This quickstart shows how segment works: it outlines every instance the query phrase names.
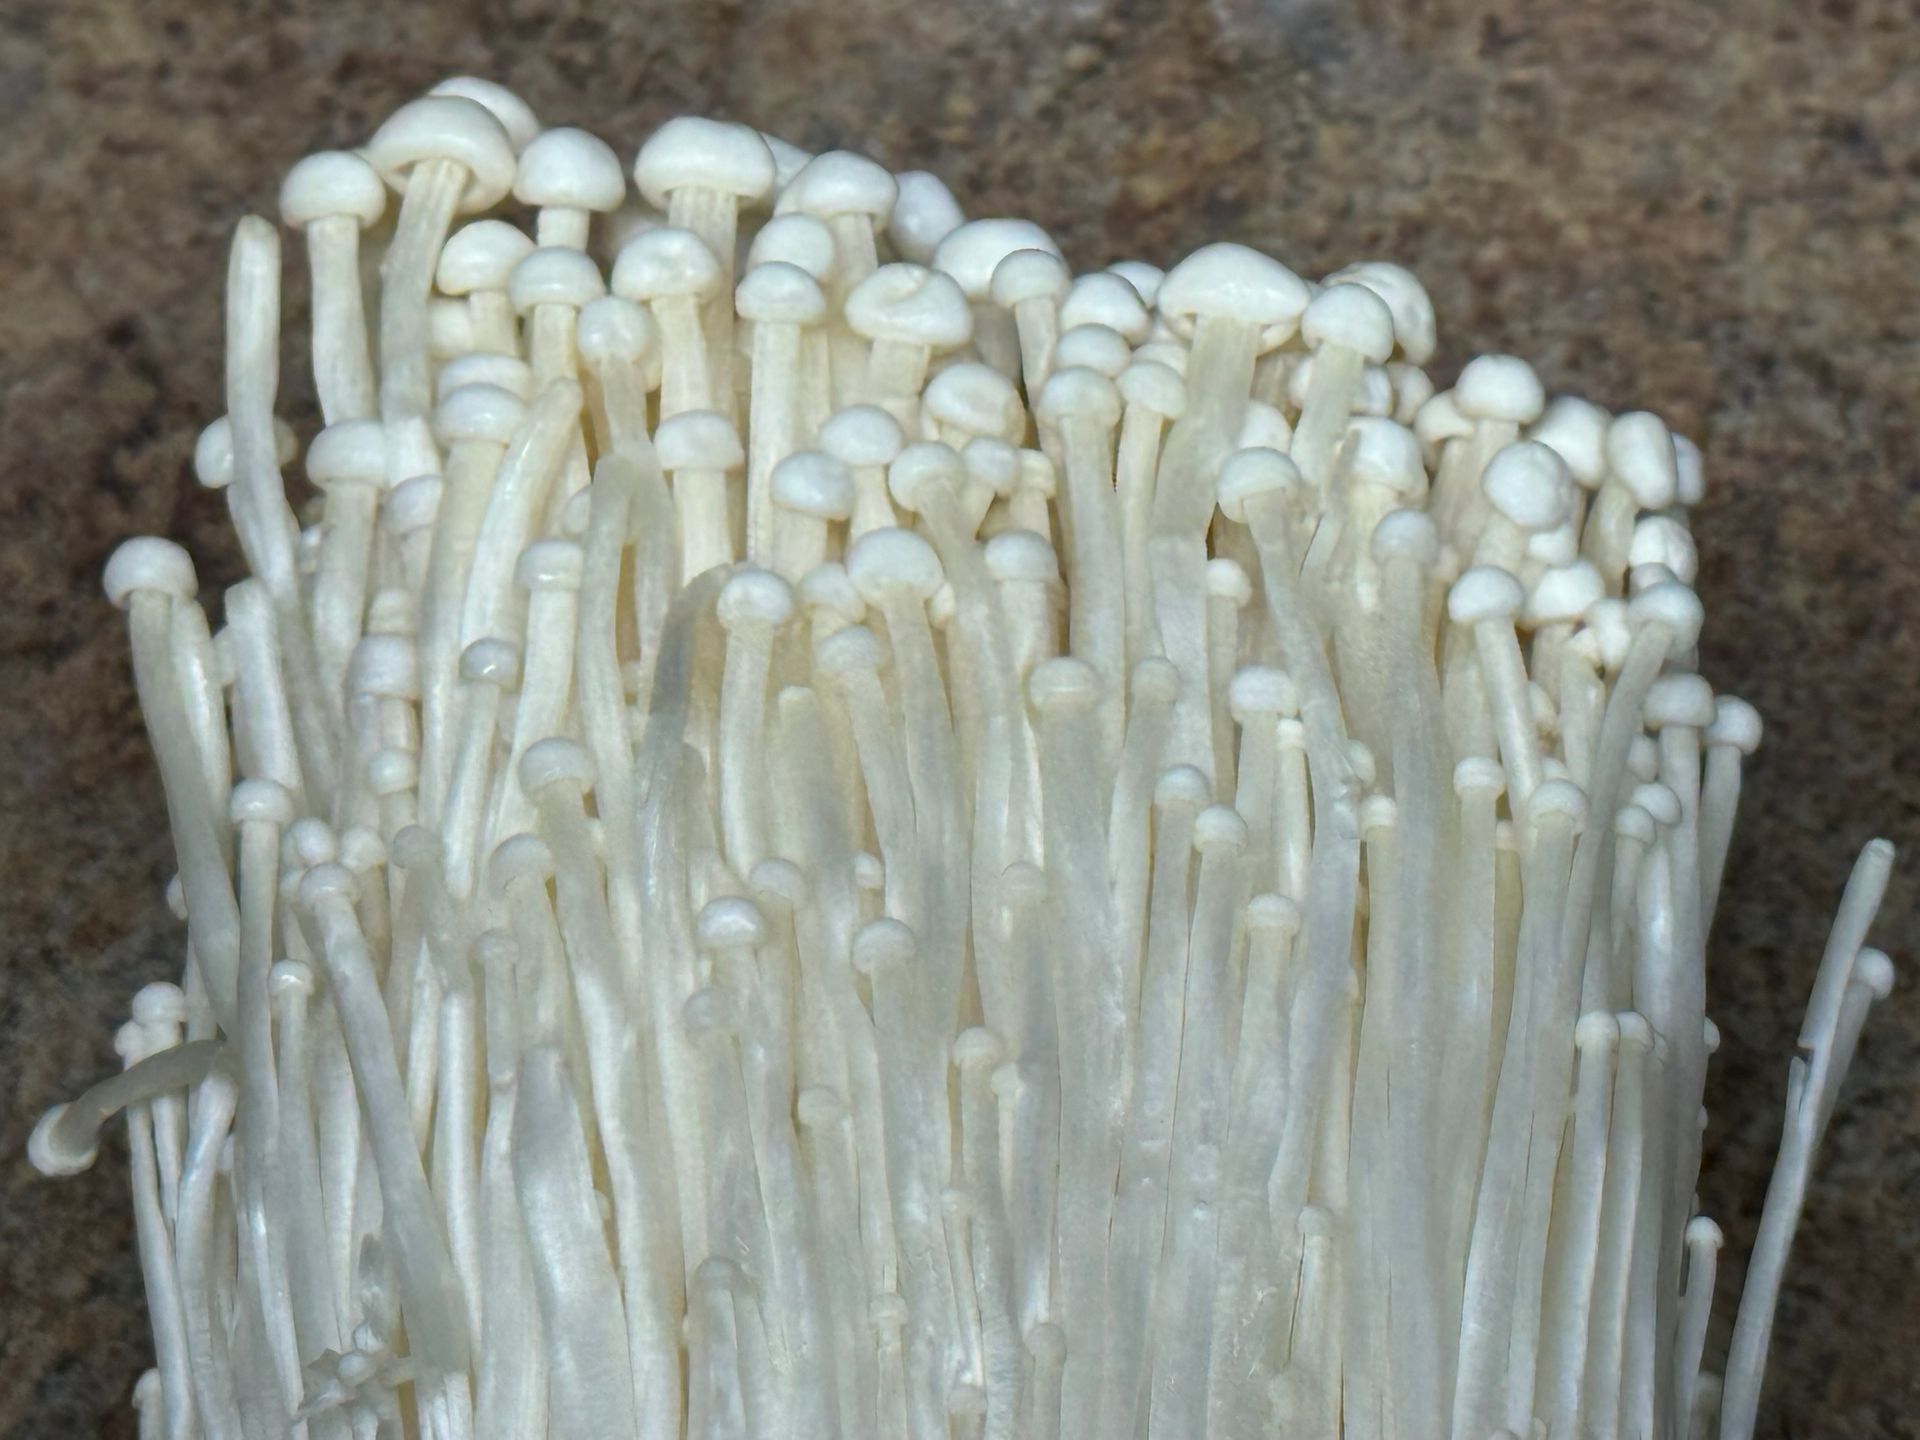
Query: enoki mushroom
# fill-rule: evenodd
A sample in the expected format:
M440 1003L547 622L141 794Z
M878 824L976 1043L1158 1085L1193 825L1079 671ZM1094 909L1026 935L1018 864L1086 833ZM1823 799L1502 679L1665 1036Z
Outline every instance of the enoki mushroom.
M1696 673L1698 451L1652 416L1546 396L1523 360L1482 355L1436 394L1432 305L1407 270L1369 261L1314 283L1238 244L1075 275L1036 225L965 217L940 182L841 152L810 156L735 123L676 119L623 164L587 132L546 128L498 86L462 79L402 108L361 150L302 160L280 196L312 269L311 365L323 418L292 500L277 395L283 242L264 219L240 222L229 269L227 411L202 437L199 475L224 490L249 568L212 628L183 550L133 539L110 562L178 852L185 974L142 991L117 1046L128 1068L42 1120L31 1155L50 1174L86 1168L110 1117L124 1112L157 1365L134 1390L144 1436L1021 1438L1750 1436L1772 1316L1809 1168L1888 959L1865 944L1892 850L1866 847L1817 968L1777 1166L1722 1377L1703 1369L1720 1231L1693 1212L1710 1052L1704 951L1757 716Z

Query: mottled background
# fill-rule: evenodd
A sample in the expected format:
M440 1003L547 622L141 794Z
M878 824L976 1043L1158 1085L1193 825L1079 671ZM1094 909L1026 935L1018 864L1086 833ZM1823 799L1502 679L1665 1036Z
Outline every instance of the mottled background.
M31 1119L113 1063L108 1037L139 982L176 971L178 938L159 898L170 864L162 798L134 707L121 627L95 580L114 542L138 531L182 537L215 591L238 572L220 503L191 482L194 433L221 408L219 298L228 228L245 211L272 212L279 174L306 149L359 142L397 104L450 71L507 81L551 121L585 123L628 152L653 124L682 111L717 111L819 148L843 145L944 175L972 212L1032 215L1084 266L1131 254L1167 261L1208 238L1242 239L1313 275L1363 255L1411 262L1431 287L1442 321L1441 382L1477 350L1513 350L1537 360L1547 380L1619 408L1653 406L1706 445L1712 487L1699 515L1708 677L1753 699L1768 718L1712 949L1711 1008L1725 1036L1710 1088L1704 1203L1727 1227L1722 1299L1738 1288L1777 1134L1786 1060L1830 911L1857 846L1881 832L1906 848L1878 939L1903 968L1903 986L1874 1019L1825 1151L1783 1300L1763 1434L1855 1438L1920 1434L1920 985L1916 985L1919 588L1920 21L1909 0L1416 3L1349 7L1312 0L1230 0L1191 9L1149 0L631 1L611 20L580 4L9 0L0 12L0 1038L0 1436L132 1435L129 1386L149 1357L118 1142L85 1180L42 1182L20 1158ZM310 435L313 398L290 350L282 411Z

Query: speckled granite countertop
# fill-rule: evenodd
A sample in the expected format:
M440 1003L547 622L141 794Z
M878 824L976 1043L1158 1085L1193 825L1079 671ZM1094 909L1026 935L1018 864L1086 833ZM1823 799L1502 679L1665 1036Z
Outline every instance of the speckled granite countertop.
M1442 321L1441 378L1479 349L1510 349L1537 360L1547 380L1621 408L1652 405L1706 445L1712 489L1699 515L1708 677L1753 699L1767 717L1712 951L1711 1008L1726 1037L1713 1073L1703 1203L1728 1229L1722 1288L1738 1287L1775 1141L1786 1059L1832 905L1859 843L1884 832L1906 849L1877 939L1903 968L1903 987L1875 1016L1816 1179L1784 1297L1763 1434L1857 1438L1920 1434L1920 894L1920 569L1920 18L1901 0L1415 3L1227 0L1188 10L1155 1L692 0L625 5L611 22L555 0L399 5L285 0L253 18L185 0L11 0L0 13L0 1077L0 1437L133 1434L128 1390L149 1354L119 1146L83 1181L39 1181L21 1157L31 1119L112 1063L108 1039L139 982L176 971L178 939L158 894L170 867L164 810L133 702L123 632L95 580L114 542L143 530L185 539L215 590L238 571L220 504L191 482L192 438L221 404L219 295L228 227L246 210L272 211L279 174L306 149L361 140L390 108L446 72L486 73L514 85L550 120L587 123L625 150L672 113L713 109L820 148L839 143L943 174L973 212L1033 215L1084 265L1131 253L1166 261L1207 238L1241 238L1312 274L1366 254L1411 262L1431 287ZM313 399L290 354L283 410L310 430Z

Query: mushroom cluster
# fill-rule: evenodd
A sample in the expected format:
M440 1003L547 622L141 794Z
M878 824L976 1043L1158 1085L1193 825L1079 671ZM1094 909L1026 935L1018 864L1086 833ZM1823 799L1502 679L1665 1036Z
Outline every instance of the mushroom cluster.
M939 181L702 118L668 122L632 162L484 81L458 79L403 107L360 149L301 160L279 197L311 267L311 362L322 418L290 497L295 436L277 417L282 241L265 219L239 223L228 270L226 406L197 449L199 478L224 491L250 571L210 623L187 554L162 538L129 540L107 566L167 798L188 947L182 980L142 989L115 1044L125 1069L40 1121L30 1154L49 1174L81 1171L123 1112L157 1364L133 1391L144 1436L1054 1439L1061 1438L1750 1436L1773 1309L1810 1165L1888 958L1865 943L1892 851L1870 843L1843 897L1789 1079L1785 1136L1722 1379L1702 1367L1720 1232L1694 1209L1711 1025L1703 953L1757 716L1696 673L1698 451L1654 416L1546 394L1523 360L1486 354L1436 391L1432 304L1406 269L1367 261L1314 282L1239 244L1075 274L1039 226L965 216Z

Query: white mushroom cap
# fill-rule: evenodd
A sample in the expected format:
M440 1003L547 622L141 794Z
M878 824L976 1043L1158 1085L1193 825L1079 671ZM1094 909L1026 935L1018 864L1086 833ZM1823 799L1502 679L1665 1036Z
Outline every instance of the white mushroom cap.
M1759 713L1750 703L1731 694L1716 697L1714 720L1704 733L1703 739L1710 745L1729 745L1750 756L1761 743L1763 727Z
M825 295L816 279L799 266L774 260L752 268L735 289L735 307L741 318L755 322L805 326L815 324L827 316L828 306Z
M847 296L844 315L850 328L861 337L924 345L932 349L950 349L965 343L972 336L972 314L965 295L953 279L940 271L903 262L880 266Z
M783 189L813 158L812 153L781 138L766 132L759 132L774 160L776 190Z
M1683 583L1692 584L1698 575L1698 550L1692 535L1683 523L1666 515L1646 515L1635 524L1628 557L1629 566L1662 565Z
M1107 271L1087 273L1074 279L1060 305L1059 323L1064 331L1088 324L1102 325L1122 335L1132 344L1139 344L1151 330L1151 317L1146 305L1132 285L1120 275Z
M1126 404L1139 406L1168 419L1177 418L1185 412L1187 400L1184 378L1165 365L1153 361L1136 359L1117 377L1116 382Z
M1057 556L1050 542L1033 531L1014 529L1001 532L988 540L983 548L984 561L991 577L997 582L1010 583L1057 584L1060 578Z
M1671 433L1658 416L1645 411L1624 413L1613 420L1607 433L1606 452L1610 472L1630 491L1638 505L1645 509L1662 509L1674 502L1678 485L1677 457Z
M1688 437L1675 433L1671 436L1676 458L1676 503L1689 507L1700 503L1704 498L1705 488L1704 459L1699 446Z
M1249 401L1235 442L1236 448L1269 448L1289 454L1292 441L1292 428L1283 412L1276 406L1259 401Z
M1596 568L1588 561L1576 560L1569 564L1544 571L1536 580L1526 600L1522 613L1523 621L1532 628L1552 624L1571 624L1583 618L1591 607L1605 596L1605 583Z
M1605 448L1607 431L1612 417L1602 408L1577 396L1561 395L1553 398L1537 421L1530 427L1528 438L1549 446L1560 456L1577 482L1588 490L1596 489L1604 477L1606 468Z
M1476 357L1465 366L1453 390L1453 402L1459 413L1470 420L1488 420L1519 424L1529 423L1541 415L1545 401L1543 388L1532 366L1517 357L1495 354Z
M776 503L786 508L823 520L842 521L851 517L855 499L855 486L845 464L832 456L818 451L799 451L784 457L774 468L771 478L772 495Z
M1121 413L1121 401L1117 388L1108 376L1084 367L1069 367L1054 371L1045 382L1035 405L1035 417L1044 425L1054 428L1072 419L1089 419L1107 428L1117 424Z
M516 153L505 129L490 111L475 101L450 95L424 97L406 104L380 126L365 148L365 156L392 190L402 191L415 165L428 160L452 160L467 170L468 180L457 206L463 212L486 210L509 194L516 172Z
M937 555L930 543L913 531L889 527L868 532L851 546L845 559L846 570L858 593L871 604L880 604L899 591L919 601L931 598L945 578Z
M953 195L939 178L926 171L910 171L896 174L897 196L888 221L887 234L902 259L919 264L930 264L940 243L965 223L965 217Z
M433 413L433 433L441 444L482 443L504 446L511 441L525 414L525 404L519 397L497 386L486 384L467 384L451 391L440 402Z
M1518 614L1524 605L1525 593L1518 579L1504 569L1487 565L1468 569L1453 584L1448 593L1448 616L1457 624L1470 625L1489 620L1507 619Z
M539 305L552 304L580 308L606 293L605 282L598 265L583 252L567 247L545 247L532 251L515 267L509 282L509 296L516 311L524 315Z
M346 215L357 220L362 230L374 224L384 212L387 201L386 188L377 171L364 157L348 151L324 151L306 156L292 167L283 181L278 196L283 223L296 230L318 219Z
M1402 509L1390 512L1379 521L1370 540L1370 551L1375 562L1383 565L1396 560L1410 561L1423 570L1429 570L1437 564L1440 554L1438 527L1425 511Z
M1142 260L1119 260L1107 267L1107 272L1118 276L1130 285L1145 305L1150 306L1155 304L1160 289L1166 277L1166 273L1162 268Z
M443 399L457 389L470 384L484 384L496 386L523 400L532 393L532 369L521 357L492 352L474 351L456 357L443 364L436 377L436 394Z
M1020 219L990 218L966 222L939 241L932 260L933 268L953 278L970 301L989 299L994 271L1006 257L1019 250L1034 249L1060 255L1059 247L1038 224Z
M663 210L673 192L687 187L715 191L751 201L766 197L774 186L775 168L772 153L759 133L741 124L688 116L670 120L644 142L633 166L634 179L645 200Z
M540 124L535 113L527 103L513 91L495 81L473 76L449 77L435 85L429 93L435 96L452 96L466 99L482 106L499 122L517 154L526 149L540 132Z
M514 268L536 247L534 241L515 225L499 219L487 218L471 222L453 233L444 244L437 263L436 286L445 295L460 297L477 290L506 290Z
M661 421L655 435L656 450L661 467L669 471L692 468L718 470L737 469L745 463L745 456L737 430L730 419L714 411L694 410L677 414Z
M1413 428L1423 444L1436 448L1449 440L1462 438L1472 433L1472 423L1458 408L1453 391L1443 391L1434 395L1421 405L1415 416Z
M945 367L929 381L923 395L924 411L938 422L974 436L991 436L1010 441L1018 439L1024 431L1025 415L1018 390L1013 383L993 367L977 361L964 361Z
M513 194L521 203L539 207L563 207L606 213L617 208L625 197L625 177L617 155L608 144L585 130L572 127L558 127L541 132L521 153Z
M1255 447L1241 449L1228 456L1221 468L1216 484L1218 506L1228 519L1240 522L1246 521L1246 502L1258 495L1284 491L1296 491L1305 484L1296 464L1289 456L1273 449Z
M888 411L873 405L857 405L840 410L822 424L819 435L820 449L851 466L882 466L890 464L906 443L900 424Z
M1036 248L1013 250L998 262L991 275L988 290L994 303L1008 309L1034 299L1051 299L1057 302L1066 294L1071 283L1071 273L1065 262L1055 251Z
M1377 417L1362 417L1350 422L1348 433L1353 439L1352 462L1353 478L1385 487L1403 496L1417 498L1425 494L1428 478L1422 464L1418 439L1411 430L1389 419Z
M792 264L805 271L817 281L827 279L836 265L836 250L832 232L824 222L814 215L793 213L774 216L756 232L750 244L747 263L750 268L776 262Z
M350 419L324 427L309 445L304 467L310 480L322 488L338 482L378 483L384 478L386 470L386 431L383 423L373 419Z
M1432 358L1437 342L1436 320L1432 301L1418 279L1405 267L1386 261L1367 261L1348 266L1328 278L1327 285L1354 284L1364 286L1385 302L1392 315L1395 336L1401 355L1415 366L1423 366Z
M1157 295L1157 309L1177 333L1187 334L1198 317L1215 317L1236 320L1262 328L1274 345L1290 334L1311 301L1307 284L1278 261L1245 246L1224 242L1207 245L1184 258L1167 275Z
M197 576L191 558L182 546L160 537L142 536L123 541L110 556L102 577L103 588L108 598L116 607L125 608L136 591L157 591L182 602L191 600L198 591Z
M656 381L660 363L660 342L657 324L647 310L634 302L615 296L600 296L582 307L577 321L576 342L582 359L590 365L605 363L640 365L649 372L649 390Z
M1496 511L1528 533L1550 530L1567 515L1572 499L1572 478L1564 462L1552 448L1535 441L1519 441L1502 448L1488 462L1481 478L1482 491Z
M954 493L968 476L963 458L949 446L939 442L919 442L905 446L889 467L887 479L889 493L896 503L911 513L918 513L927 507L930 486L935 493Z
M1301 337L1313 349L1328 344L1357 352L1370 364L1384 364L1394 348L1394 329L1392 313L1384 301L1371 289L1358 284L1333 284L1312 298L1300 320Z
M1078 367L1091 369L1114 379L1131 364L1134 352L1123 335L1107 326L1096 324L1084 324L1064 331L1056 345L1053 364L1061 368Z
M703 299L713 294L721 284L722 270L711 249L692 231L662 225L636 235L624 245L615 259L610 288L615 295L641 302L668 297L689 296Z
M900 191L894 175L870 158L848 151L829 151L814 157L789 180L784 183L775 206L775 214L803 213L823 218L845 215L867 216L877 229L884 227Z

